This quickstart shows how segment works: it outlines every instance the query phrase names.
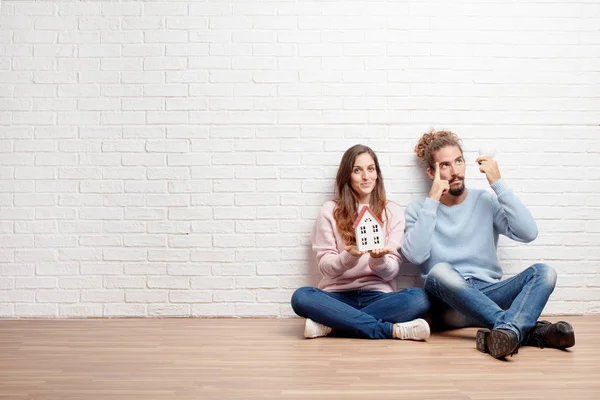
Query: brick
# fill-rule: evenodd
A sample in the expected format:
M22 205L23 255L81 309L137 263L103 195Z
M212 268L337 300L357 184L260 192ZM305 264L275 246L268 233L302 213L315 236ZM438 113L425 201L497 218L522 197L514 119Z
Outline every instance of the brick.
M168 299L168 290L140 289L128 289L125 293L125 301L128 303L166 303Z
M169 301L173 303L208 303L212 302L212 292L209 290L171 290L169 293Z
M189 305L181 304L183 305L162 305L150 304L148 307L148 316L162 316L189 317L191 314L191 309Z
M102 305L98 304L79 304L75 305L59 305L59 316L67 318L97 318L102 317Z
M145 305L137 305L115 304L109 305L103 305L103 317L110 317L112 316L117 317L122 317L131 316L129 317L138 316L142 316L147 314L147 310Z

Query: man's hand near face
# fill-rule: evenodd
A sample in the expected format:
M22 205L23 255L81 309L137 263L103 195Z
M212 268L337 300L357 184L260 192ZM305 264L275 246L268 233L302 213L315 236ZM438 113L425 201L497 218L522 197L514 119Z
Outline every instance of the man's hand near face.
M440 179L440 167L438 162L436 162L435 167L434 177L431 189L429 193L429 197L434 200L440 201L442 195L449 191L449 181Z
M490 185L492 185L501 178L501 177L497 163L493 158L487 157L479 157L476 161L479 165L480 172L485 173L487 179Z

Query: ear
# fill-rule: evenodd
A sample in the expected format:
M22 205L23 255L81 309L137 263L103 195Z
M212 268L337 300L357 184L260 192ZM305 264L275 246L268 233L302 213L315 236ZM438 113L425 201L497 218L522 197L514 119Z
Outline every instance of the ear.
M431 179L433 180L435 176L435 171L428 167L426 173L427 171L427 174L430 178Z

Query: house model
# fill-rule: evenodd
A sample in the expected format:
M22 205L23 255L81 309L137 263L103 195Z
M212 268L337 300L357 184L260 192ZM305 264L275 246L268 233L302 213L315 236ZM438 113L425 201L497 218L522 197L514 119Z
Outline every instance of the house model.
M355 228L356 246L359 251L365 251L377 249L382 249L384 245L383 223L368 206L364 206L358 216L353 225L354 230Z

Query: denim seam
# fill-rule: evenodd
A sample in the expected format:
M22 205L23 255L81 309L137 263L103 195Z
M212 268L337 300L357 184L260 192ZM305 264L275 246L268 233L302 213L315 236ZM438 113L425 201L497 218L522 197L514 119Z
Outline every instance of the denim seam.
M534 285L532 284L533 285L529 285L528 289L518 309L513 318L513 320L517 320L517 316L518 318L522 312L523 309ZM536 279L539 275L538 271L535 265L534 265L529 268L532 268L534 272L533 275L532 280L536 281ZM522 339L524 338L519 338Z
M439 289L441 285L437 279L431 283L433 291L434 296L445 302L440 294ZM460 303L461 307L465 308L469 308L468 304L463 301L460 296L456 297L453 297L456 301ZM466 285L484 294L481 290L476 287L473 283L465 279L464 281L465 285ZM495 313L494 318L495 322L499 318L497 313ZM469 317L479 321L478 317L471 316ZM504 311L500 309L499 312L503 313ZM483 323L485 326L485 322L480 322Z
M483 293L485 294L493 292L498 289L500 289L507 285L511 280L512 279L506 279L508 280L499 281L494 283L490 283L488 287L481 289L477 289L479 290Z
M509 321L505 321L505 323L510 322L511 326L509 326L511 330L515 331L515 327L514 321L518 319L526 303L529 296L534 285L529 285L529 286L517 310L514 314L512 319ZM538 271L534 263L530 268L533 269L533 275L532 279L536 279L538 275ZM522 336L517 328L518 333L519 341L523 340Z

